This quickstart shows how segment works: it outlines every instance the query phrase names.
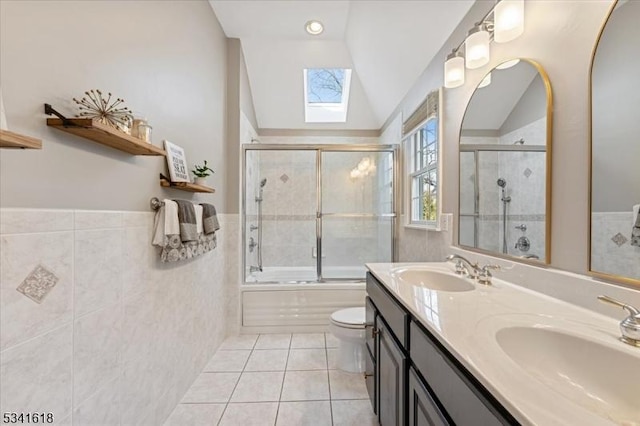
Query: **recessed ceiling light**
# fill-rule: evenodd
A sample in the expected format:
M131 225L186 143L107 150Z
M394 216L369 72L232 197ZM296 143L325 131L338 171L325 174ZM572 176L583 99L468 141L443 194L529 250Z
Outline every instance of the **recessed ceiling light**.
M311 35L318 35L322 33L324 29L323 24L320 22L316 20L310 20L312 21L308 21L305 25L305 30Z

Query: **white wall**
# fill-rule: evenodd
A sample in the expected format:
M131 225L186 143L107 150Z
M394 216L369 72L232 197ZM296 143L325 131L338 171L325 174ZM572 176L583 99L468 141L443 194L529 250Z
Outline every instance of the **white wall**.
M477 85L488 70L510 58L523 57L539 62L548 73L552 87L554 100L553 129L552 204L552 234L551 263L554 267L583 273L587 272L588 250L588 173L589 135L588 78L592 52L599 31L612 1L579 2L559 0L554 2L531 0L526 2L525 34L507 44L491 44L491 62L478 70L467 70L465 84L459 88L444 90L444 148L443 205L444 211L457 213L458 183L458 144L460 128L466 105ZM443 84L443 64L446 54L463 40L467 30L489 10L493 2L478 1L472 8L396 110L408 116L429 91Z
M226 39L212 10L206 1L1 1L0 6L0 82L10 130L44 139L41 151L2 151L0 155L0 201L3 207L18 207L147 210L150 197L190 198L215 203L220 213L228 210L224 200L226 160L224 156L225 131ZM45 126L43 103L48 102L65 115L72 116L77 110L71 98L81 97L86 90L97 88L123 98L128 106L148 119L153 128L153 143L159 146L164 138L184 147L189 165L207 160L216 172L209 182L218 190L214 195L191 195L187 192L160 189L158 175L166 169L164 157L136 157Z

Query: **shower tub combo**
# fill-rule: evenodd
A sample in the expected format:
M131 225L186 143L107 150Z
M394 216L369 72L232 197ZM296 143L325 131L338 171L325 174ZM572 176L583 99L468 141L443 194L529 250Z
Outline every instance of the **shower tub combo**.
M275 145L251 144L243 146L243 187L242 226L244 282L241 286L241 328L243 332L326 331L331 313L344 307L364 306L366 262L393 262L395 252L397 147L390 145Z

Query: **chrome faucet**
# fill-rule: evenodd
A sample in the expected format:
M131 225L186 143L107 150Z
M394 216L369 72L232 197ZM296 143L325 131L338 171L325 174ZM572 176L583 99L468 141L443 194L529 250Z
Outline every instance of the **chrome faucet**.
M254 265L250 266L249 271L251 273L258 272L262 272L262 268L257 266L252 266Z
M604 295L599 295L597 298L601 301L607 303L623 308L629 313L629 316L621 321L620 328L622 335L619 339L623 342L633 346L640 347L640 310L634 307Z
M453 254L446 257L445 261L455 261L455 273L459 275L465 275L473 279L477 278L480 271L477 263L472 263L465 258L457 254Z
M502 269L499 265L491 264L487 264L481 268L478 274L477 279L479 284L488 285L492 285L492 280L493 274L492 276L491 270L498 271Z

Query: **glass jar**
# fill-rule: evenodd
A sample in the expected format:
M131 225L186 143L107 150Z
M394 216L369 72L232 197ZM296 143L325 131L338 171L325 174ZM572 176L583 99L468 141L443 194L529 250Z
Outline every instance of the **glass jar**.
M148 143L151 143L151 133L152 127L148 123L146 119L141 117L136 117L133 121L132 130L131 134L135 137L140 139Z

